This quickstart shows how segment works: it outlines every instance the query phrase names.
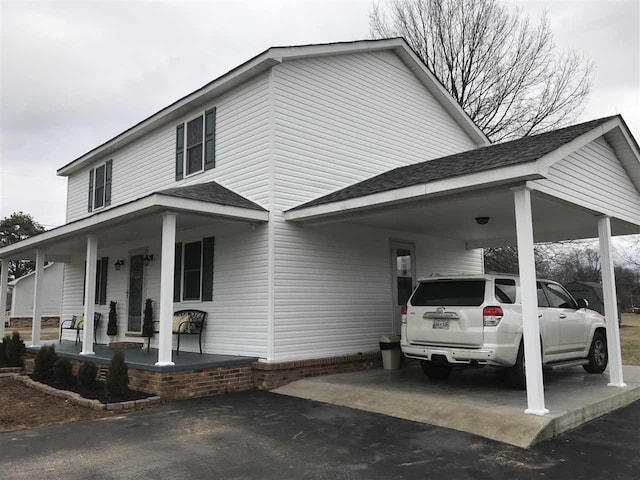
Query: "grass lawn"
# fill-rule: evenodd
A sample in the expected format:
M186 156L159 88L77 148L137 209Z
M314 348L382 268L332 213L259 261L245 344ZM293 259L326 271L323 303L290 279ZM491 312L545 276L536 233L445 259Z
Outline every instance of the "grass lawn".
M623 364L640 366L640 314L631 314L627 313L622 315L622 325L620 329L622 360Z

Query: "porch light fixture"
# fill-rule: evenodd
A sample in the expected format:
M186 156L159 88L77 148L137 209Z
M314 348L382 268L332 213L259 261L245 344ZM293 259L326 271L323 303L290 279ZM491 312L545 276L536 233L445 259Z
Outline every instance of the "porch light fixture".
M485 225L489 222L490 218L491 217L476 217L475 220L479 225Z
M146 267L148 267L153 259L153 254L145 253L144 257L143 258L143 265Z
M117 260L114 265L115 265L115 270L117 271L121 270L121 269L125 262L124 259L119 259L121 260Z

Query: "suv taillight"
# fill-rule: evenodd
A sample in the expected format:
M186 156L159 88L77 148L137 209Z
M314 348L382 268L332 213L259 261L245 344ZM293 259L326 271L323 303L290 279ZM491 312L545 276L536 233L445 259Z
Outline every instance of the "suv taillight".
M483 308L483 323L484 327L490 327L497 326L500 322L504 314L502 308L498 306L488 306Z
M402 306L401 309L401 322L402 324L406 324L407 322L407 306Z

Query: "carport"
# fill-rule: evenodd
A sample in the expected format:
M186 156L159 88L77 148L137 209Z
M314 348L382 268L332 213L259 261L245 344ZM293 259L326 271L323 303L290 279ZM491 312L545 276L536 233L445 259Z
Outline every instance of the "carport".
M350 223L414 233L429 234L465 241L468 249L517 244L522 295L523 331L527 377L527 414L546 415L541 359L534 253L534 242L598 238L600 253L606 318L618 318L611 240L612 236L640 233L640 149L620 116L613 116L531 137L494 145L398 168L319 198L285 212L287 221L302 223L310 227L331 223ZM618 322L607 322L610 387L625 387L622 368Z

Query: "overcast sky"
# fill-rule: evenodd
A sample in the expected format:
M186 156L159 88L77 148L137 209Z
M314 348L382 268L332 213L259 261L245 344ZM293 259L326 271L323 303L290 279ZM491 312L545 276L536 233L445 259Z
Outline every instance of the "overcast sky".
M66 179L55 175L56 169L270 46L355 40L369 37L368 16L370 0L331 0L171 2L32 2L0 0L0 218L22 209L48 228L65 223ZM558 49L572 48L591 59L596 67L592 93L581 120L621 113L636 137L640 141L640 2L636 1L594 1L508 2L533 16L539 16L546 7Z

